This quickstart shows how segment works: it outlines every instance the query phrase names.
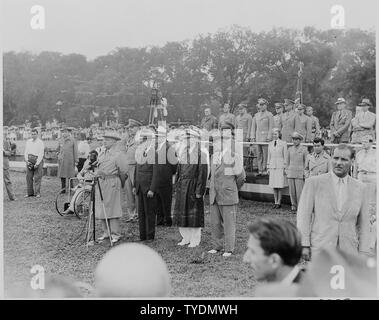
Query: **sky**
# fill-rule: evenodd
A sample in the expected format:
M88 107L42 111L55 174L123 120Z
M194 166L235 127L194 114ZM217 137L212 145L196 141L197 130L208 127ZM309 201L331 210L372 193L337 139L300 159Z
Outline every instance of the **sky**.
M297 28L301 29L306 26L312 26L323 30L331 28L332 13L331 8L335 5L342 5L345 12L345 29L358 28L375 31L376 7L377 0L281 0L134 0L1 0L1 42L3 51L29 51L36 53L43 51L57 51L65 54L72 53L84 54L89 59L106 54L118 47L140 47L157 45L162 46L169 41L191 40L200 34L214 33L218 30L227 28L234 24L251 28L254 32L267 31L275 27ZM31 28L31 19L36 15L30 12L34 5L41 5L45 11L45 29L36 29Z

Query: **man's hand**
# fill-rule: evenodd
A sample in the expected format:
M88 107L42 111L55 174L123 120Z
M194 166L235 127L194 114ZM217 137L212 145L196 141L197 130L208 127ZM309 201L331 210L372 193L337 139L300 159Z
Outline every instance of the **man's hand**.
M149 190L147 194L148 199L149 198L152 198L154 196L154 192L150 190Z
M136 195L136 189L134 186L132 189L132 194L135 195Z
M196 194L196 198L198 199L202 198L202 195L198 194Z
M311 248L309 247L303 247L302 250L302 258L307 261L310 261L311 257Z
M39 165L35 164L34 167L36 169L37 169Z

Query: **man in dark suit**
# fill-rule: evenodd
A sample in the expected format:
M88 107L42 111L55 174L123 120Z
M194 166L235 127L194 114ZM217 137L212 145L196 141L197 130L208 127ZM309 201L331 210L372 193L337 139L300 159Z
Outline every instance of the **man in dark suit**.
M166 226L172 226L171 208L172 204L172 188L173 176L176 171L176 165L172 164L169 160L173 160L172 155L167 154L172 151L173 153L173 148L170 148L169 144L166 139L167 137L165 131L158 128L158 136L156 140L156 158L155 165L156 169L154 172L151 189L156 194L157 216L157 225Z
M154 163L155 159L154 140L154 134L151 130L145 129L140 132L141 142L136 151L136 163L137 161L134 183L134 191L138 199L138 214L139 222L140 240L142 241L146 240L150 241L154 240L156 219L155 213L156 207L156 195L154 191L156 187L157 167Z

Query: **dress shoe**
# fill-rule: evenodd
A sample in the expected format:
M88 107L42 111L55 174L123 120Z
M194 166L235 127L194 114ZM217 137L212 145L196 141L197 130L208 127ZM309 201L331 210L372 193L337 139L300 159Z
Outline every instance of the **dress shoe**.
M149 239L145 240L145 243L150 243L154 242L154 239Z
M64 211L61 213L64 215L70 215L75 213L70 209L68 209Z
M277 204L276 208L278 209L282 207L281 204Z
M219 252L221 250L212 249L208 251L208 253L213 254L215 254Z
M232 254L232 252L224 252L222 256L225 257L230 257Z
M189 244L190 243L183 240L182 241L177 244L177 245L182 246Z
M193 248L198 246L198 244L190 243L188 246L188 248Z
M298 209L294 206L291 206L291 210L292 212L296 212L297 210Z
M272 209L276 209L277 208L277 204L273 204L272 207Z

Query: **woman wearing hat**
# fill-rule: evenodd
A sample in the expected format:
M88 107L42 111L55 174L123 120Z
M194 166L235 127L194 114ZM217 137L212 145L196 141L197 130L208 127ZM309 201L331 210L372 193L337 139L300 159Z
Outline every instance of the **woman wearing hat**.
M204 200L203 198L205 193L208 174L208 163L207 165L208 155L200 148L200 137L199 133L190 129L186 131L184 138L179 146L178 159L176 190L176 196L174 210L174 224L179 227L179 231L183 239L177 244L182 246L189 244L189 247L195 247L199 245L201 240L201 228L204 227Z
M305 165L308 152L306 147L300 144L303 139L302 135L296 132L292 134L293 147L288 148L286 163L286 167L287 166L285 171L287 176L288 182L291 201L291 211L296 212L298 204L300 200L301 193L304 185L304 181Z
M284 173L284 168L286 167L287 151L287 143L281 140L281 134L279 129L275 128L272 135L273 139L268 146L268 159L269 179L269 183L270 187L274 189L274 197L275 203L273 206L274 210L281 207L282 189L288 185L288 183Z

